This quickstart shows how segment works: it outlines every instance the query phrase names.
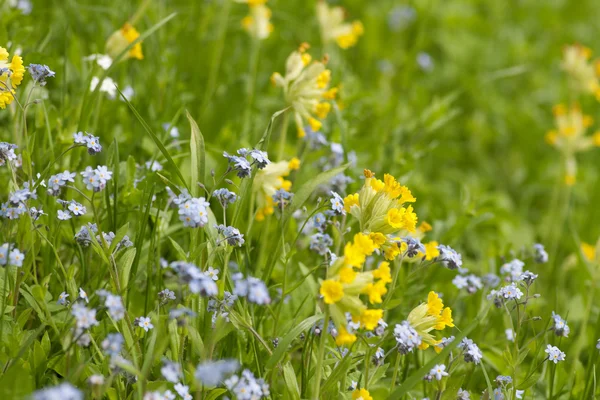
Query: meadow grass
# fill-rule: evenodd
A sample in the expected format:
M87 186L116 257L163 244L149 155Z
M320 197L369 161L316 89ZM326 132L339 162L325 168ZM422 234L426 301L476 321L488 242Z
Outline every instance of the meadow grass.
M595 381L600 349L600 310L595 296L600 267L598 160L600 133L596 119L600 94L600 63L595 58L600 8L594 0L493 2L479 0L415 1L184 0L94 1L0 0L0 266L0 399L260 399L592 399L600 395Z

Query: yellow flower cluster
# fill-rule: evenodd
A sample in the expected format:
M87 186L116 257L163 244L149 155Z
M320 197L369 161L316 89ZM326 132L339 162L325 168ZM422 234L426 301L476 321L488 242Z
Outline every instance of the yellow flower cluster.
M338 335L335 342L339 345L351 345L356 339L356 335L347 331L345 313L348 312L352 315L354 322L360 322L361 326L369 330L374 329L383 315L383 309L368 309L361 299L360 295L367 295L370 304L382 303L382 296L387 293L386 285L392 281L390 268L388 262L382 262L376 270L363 272L360 271L367 257L375 251L376 245L368 234L359 233L354 236L353 242L347 244L344 249L344 256L336 260L328 270L327 279L321 283L320 292L326 304L330 309L331 316L338 329Z
M326 68L327 59L320 61L313 61L308 51L309 45L304 43L287 58L285 77L276 72L272 74L271 79L272 84L283 89L285 99L287 104L293 108L298 137L305 137L304 125L306 121L314 131L321 130L322 120L326 118L331 109L330 100L335 100L338 88L329 88L331 77L331 71Z
M139 38L140 34L131 24L125 23L122 28L114 32L107 41L106 46L106 52L113 60L128 47L132 43ZM143 57L141 42L137 42L126 54L123 59L133 58L141 60Z
M282 161L275 163L270 163L264 168L258 171L253 182L253 196L255 196L258 208L255 215L256 221L263 221L265 217L274 213L274 205L272 197L275 192L279 189L290 191L292 185L291 181L284 179L289 175L292 170L297 170L300 166L300 162L296 157L289 161Z
M559 104L553 107L556 129L546 133L546 142L557 148L562 154L565 161L566 174L565 175L565 183L570 185L575 183L577 167L575 157L576 153L587 150L592 147L596 146L600 146L600 132L597 132L591 136L586 135L587 130L594 123L592 117L583 114L579 106L573 106L569 108L562 104Z
M427 349L430 345L434 346L442 341L435 339L431 332L435 330L442 330L448 327L454 327L452 316L452 311L449 306L444 308L443 300L432 290L428 295L427 303L422 303L411 311L407 319L411 326L420 335L422 342L419 349Z
M25 70L22 58L17 55L13 56L9 63L9 52L4 48L0 46L0 70L6 71L0 75L0 108L3 109L14 100L15 88L20 85L23 79Z
M267 39L274 29L273 25L270 21L272 14L271 10L265 5L266 0L251 0L249 1L240 1L248 4L249 8L249 15L248 15L242 19L242 25L249 35L259 40Z
M600 72L600 60L590 61L592 53L589 48L577 44L564 47L563 58L561 64L562 69L568 74L571 79L572 87L574 90L581 93L592 94L600 101L600 84L599 80Z
M341 49L346 49L353 46L357 43L358 39L364 32L364 28L361 22L357 20L351 23L345 22L345 12L343 8L338 6L330 7L322 0L317 3L317 16L320 26L323 43L335 41Z
M362 231L381 233L383 235L404 231L415 232L417 221L417 217L411 205L405 206L405 204L416 201L408 188L398 183L392 175L385 174L383 181L376 179L372 171L364 170L365 182L360 192L348 196L344 199L346 211L358 219Z
M352 400L373 400L373 397L371 396L369 391L363 388L361 389L357 389L352 392Z

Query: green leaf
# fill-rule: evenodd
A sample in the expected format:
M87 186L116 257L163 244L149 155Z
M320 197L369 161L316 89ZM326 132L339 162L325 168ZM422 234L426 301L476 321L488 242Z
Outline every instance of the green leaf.
M206 398L206 400L214 400L218 398L220 396L227 392L227 390L222 388L216 388L211 391Z
M121 227L116 233L114 239L113 239L109 248L109 251L112 253L121 240L122 240L127 233L129 228L129 223L127 223Z
M274 351L272 356L270 357L265 365L265 369L272 369L282 360L288 349L288 347L295 338L302 332L312 327L315 323L323 318L323 315L316 315L308 318L303 321L290 330L286 336L280 341L277 347Z
M184 186L189 190L190 189L180 170L176 164L166 148L158 137L131 103L127 99L116 85L115 86L123 100L129 107L132 112L141 124L144 129L149 135L161 152L171 167L175 172L181 181Z
M126 250L121 256L119 260L120 265L119 269L120 281L122 288L127 288L129 283L130 275L131 268L137 252L136 248L132 247Z
M180 245L173 239L169 236L168 238L174 248L178 254L180 259L188 260L188 257L186 253Z
M290 394L290 398L294 400L300 400L300 391L297 380L295 372L290 362L286 362L283 368L283 375L286 386Z
M200 189L197 183L204 183L205 177L205 164L206 162L204 138L196 122L186 109L186 117L190 123L191 129L190 149L191 153L191 194L197 196Z

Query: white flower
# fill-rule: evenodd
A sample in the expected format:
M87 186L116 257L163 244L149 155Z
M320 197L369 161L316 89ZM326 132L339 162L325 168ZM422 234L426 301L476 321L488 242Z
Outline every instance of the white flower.
M103 375L95 374L89 377L88 381L91 385L95 385L99 386L103 385L105 380Z
M68 298L69 296L69 294L65 292L62 292L59 296L57 302L57 304L61 305L65 305L68 304L67 296Z
M62 221L65 221L71 219L72 217L70 213L68 211L58 210L57 213L57 218Z
M148 317L141 317L139 318L138 319L138 326L140 326L142 328L147 332L154 327L152 323L151 324L151 319Z
M85 300L86 303L89 303L89 299L87 294L80 286L79 291L79 298Z
M514 342L515 338L514 332L511 328L505 330L505 334L508 341Z
M218 277L219 269L215 269L211 267L210 267L205 271L205 275L206 275L214 281L218 281Z
M565 353L561 351L558 347L554 346L552 346L548 344L546 349L545 351L548 355L548 359L556 364L560 361L563 361L565 358Z
M115 99L117 92L116 88L115 83L111 78L105 77L100 86L99 91L107 94L110 99ZM94 91L100 82L99 78L94 76L90 83L90 91Z
M446 366L442 364L437 364L439 365L435 365L430 371L429 374L439 381L440 380L445 376L446 376L450 375L446 372Z
M96 61L96 62L102 69L106 70L111 66L113 61L111 57L105 54L92 54L92 55L85 57L84 60L89 61Z

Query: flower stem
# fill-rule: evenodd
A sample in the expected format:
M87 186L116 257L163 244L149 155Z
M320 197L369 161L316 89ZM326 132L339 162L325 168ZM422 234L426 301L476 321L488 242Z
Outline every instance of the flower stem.
M325 310L323 323L323 327L319 343L319 348L318 352L316 369L315 374L315 384L312 398L315 400L320 400L320 389L322 373L324 355L325 351L326 339L328 333L327 329L329 317L329 307L325 305Z
M281 161L283 159L285 152L286 141L289 121L289 113L285 112L287 113L284 113L284 118L282 122L279 141L278 157L277 161Z
M390 393L393 392L395 387L400 364L401 356L400 352L398 352L397 355L394 367L393 375L392 376L392 380L391 384Z

